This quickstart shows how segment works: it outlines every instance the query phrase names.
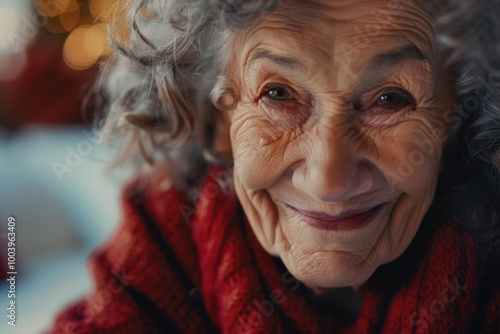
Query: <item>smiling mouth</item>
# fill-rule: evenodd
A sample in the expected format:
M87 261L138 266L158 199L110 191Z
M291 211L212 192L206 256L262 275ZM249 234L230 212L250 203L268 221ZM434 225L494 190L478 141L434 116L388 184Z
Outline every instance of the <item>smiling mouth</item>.
M384 204L371 208L349 211L342 214L334 216L321 212L303 211L288 205L285 206L306 223L316 228L326 230L348 230L360 228L368 224L373 221L380 211L383 205Z

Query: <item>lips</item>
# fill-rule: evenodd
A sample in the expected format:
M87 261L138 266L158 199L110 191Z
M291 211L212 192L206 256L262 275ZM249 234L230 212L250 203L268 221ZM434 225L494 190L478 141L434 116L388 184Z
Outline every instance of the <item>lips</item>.
M357 210L348 211L342 214L334 216L321 212L303 211L287 205L288 208L305 222L315 228L327 230L348 230L360 228L370 223L378 214L383 205L382 204L375 207Z

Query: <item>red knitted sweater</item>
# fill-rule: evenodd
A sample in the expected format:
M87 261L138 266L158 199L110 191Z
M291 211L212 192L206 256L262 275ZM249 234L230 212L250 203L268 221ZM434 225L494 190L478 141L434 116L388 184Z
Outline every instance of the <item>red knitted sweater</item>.
M91 256L90 266L95 282L95 291L89 296L66 309L56 320L52 333L343 333L500 333L500 282L486 293L480 294L481 271L474 241L469 233L452 219L436 227L423 225L407 251L397 261L380 267L361 289L363 300L360 312L355 320L347 321L340 313L321 307L311 295L310 291L294 278L279 261L268 255L260 246L248 225L236 197L220 188L218 174L225 171L213 168L199 191L198 202L193 205L161 178L142 178L130 184L123 194L123 224L112 238Z

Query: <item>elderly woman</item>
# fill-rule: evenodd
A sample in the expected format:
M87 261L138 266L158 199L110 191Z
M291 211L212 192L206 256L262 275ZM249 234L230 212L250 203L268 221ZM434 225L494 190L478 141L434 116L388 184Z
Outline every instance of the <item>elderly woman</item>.
M106 72L111 107L102 131L112 138L125 138L123 159L137 150L154 168L130 182L123 195L123 224L115 236L92 256L90 264L97 286L90 296L67 309L57 319L53 333L500 333L500 100L498 96L500 67L500 4L489 1L344 0L282 1L248 0L146 0L130 1L116 12L110 32L117 54L110 72Z

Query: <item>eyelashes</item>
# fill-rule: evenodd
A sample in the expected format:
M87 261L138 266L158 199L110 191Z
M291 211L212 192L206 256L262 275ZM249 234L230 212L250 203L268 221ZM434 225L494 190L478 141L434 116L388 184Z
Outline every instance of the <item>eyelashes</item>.
M288 100L295 100L295 97L290 93L288 89L287 89L281 85L277 85L273 87L268 87L268 89L266 92L266 96L272 99L273 100L281 101Z
M387 87L370 96L365 96L354 99L352 103L355 110L365 114L374 114L378 115L386 113L396 113L403 110L414 110L416 106L415 98L407 91L398 87ZM298 94L292 89L286 85L278 83L271 83L264 88L260 98L268 108L283 109L297 107L305 105L297 97Z
M306 101L311 99L303 100L298 98L299 94L287 85L279 83L272 83L267 85L266 85L259 96L261 110L278 126L285 128L293 128L307 120L312 110L311 105Z
M416 102L412 95L407 91L401 88L395 87L388 87L377 93L374 100L366 102L361 98L356 99L353 103L354 109L363 112L369 111L378 114L385 112L396 112L407 108L408 106L412 111L416 106Z
M295 95L299 95L292 91L292 89L283 84L275 83L270 83L272 84L266 85L261 96L262 101L270 107L278 109L291 108L300 104L298 100Z

